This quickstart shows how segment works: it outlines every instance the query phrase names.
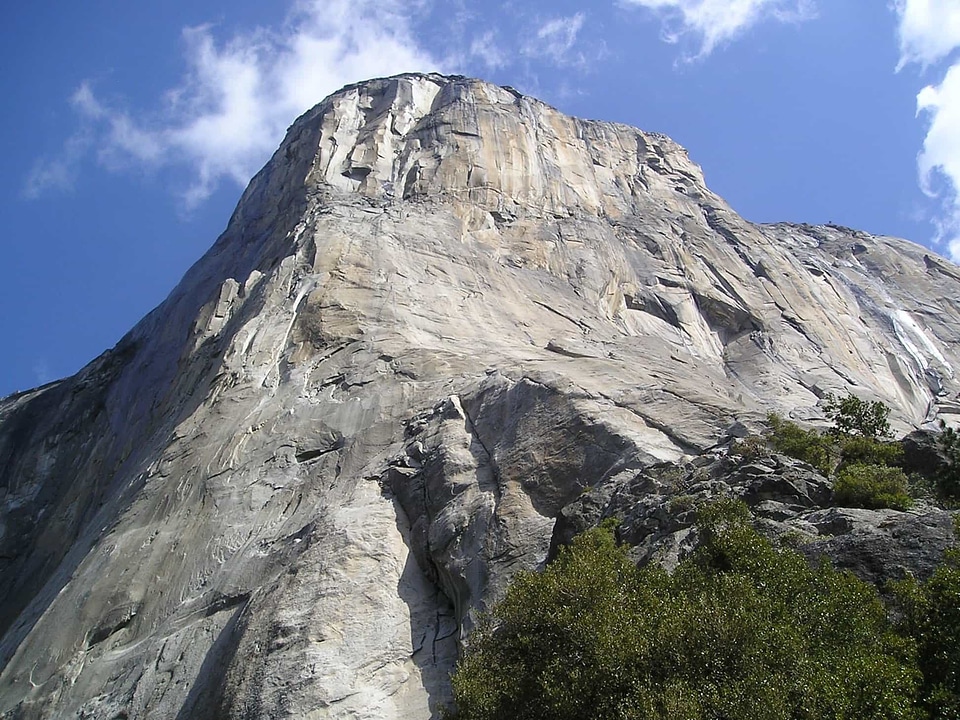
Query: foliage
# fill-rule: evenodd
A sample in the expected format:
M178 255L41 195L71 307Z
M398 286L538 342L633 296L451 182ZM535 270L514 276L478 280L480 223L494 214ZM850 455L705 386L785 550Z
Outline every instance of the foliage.
M763 456L767 450L767 441L764 437L757 435L749 435L749 436L735 440L731 446L730 451L731 455L742 457L748 460L756 460Z
M674 515L679 515L692 510L696 507L697 499L696 495L682 494L673 496L669 502L669 512Z
M947 458L947 465L939 472L935 481L939 494L946 499L952 501L960 501L960 434L956 429L947 426L941 418L940 425L941 432L938 438L938 446Z
M924 584L912 579L894 584L894 590L899 612L898 626L902 633L914 639L918 650L918 664L923 676L921 699L931 718L960 719L960 554L956 549L947 553L944 564Z
M542 717L571 718L588 717L592 711L599 717L613 717L609 703L618 703L629 692L632 679L627 676L629 653L643 651L622 643L621 635L632 619L637 572L624 553L617 548L609 526L582 533L542 574L520 573L514 579L503 601L496 607L491 618L479 625L470 638L468 648L452 680L459 718L533 718ZM653 583L666 579L650 577Z
M896 466L901 462L903 455L903 446L897 442L886 442L872 438L856 435L849 435L838 438L839 452L842 464L862 464Z
M890 408L880 401L871 402L862 400L851 394L839 399L831 394L827 396L824 408L826 414L833 422L835 430L838 434L853 435L859 435L866 438L882 439L890 436L889 418Z
M798 548L811 541L812 537L796 529L792 528L782 533L776 538L776 542L782 547L794 548Z
M862 507L907 507L911 502L907 491L908 481L896 467L902 460L903 450L900 443L885 440L889 435L888 408L881 402L865 402L850 394L841 400L829 395L825 407L827 415L833 419L834 426L826 433L812 429L806 430L776 414L767 415L768 428L767 439L776 450L813 465L822 475L829 476L838 468L838 500Z
M908 479L901 469L878 464L853 464L841 468L834 484L834 498L839 505L872 509L887 508L905 510L912 505L913 501L908 492Z
M814 430L805 430L795 423L785 419L774 413L767 415L768 430L767 439L777 451L808 463L825 476L830 475L836 460L836 448L833 439Z
M750 527L747 507L729 500L701 508L697 523L702 545L671 574L656 566L638 570L615 544L610 526L593 529L576 538L542 574L519 573L492 615L472 636L452 681L460 720L543 719L559 720L669 718L787 719L792 718L919 718L913 703L919 681L911 643L894 633L873 587L824 565L812 569L797 552L775 548Z

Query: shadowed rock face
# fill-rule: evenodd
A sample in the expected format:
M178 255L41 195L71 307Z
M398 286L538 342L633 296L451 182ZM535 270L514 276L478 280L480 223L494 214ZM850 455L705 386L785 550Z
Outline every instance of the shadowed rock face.
M699 453L772 411L816 421L824 392L851 392L892 406L898 430L959 415L960 269L911 243L832 226L752 225L706 188L699 168L669 138L620 125L571 118L511 90L455 76L407 75L344 88L301 117L245 192L224 233L171 294L115 347L73 377L0 400L0 716L22 718L427 718L449 699L447 681L460 637L518 569L538 567L548 553L557 517L598 488L615 489L647 468ZM632 510L638 547L654 546L641 509ZM859 551L839 539L837 552L854 564Z

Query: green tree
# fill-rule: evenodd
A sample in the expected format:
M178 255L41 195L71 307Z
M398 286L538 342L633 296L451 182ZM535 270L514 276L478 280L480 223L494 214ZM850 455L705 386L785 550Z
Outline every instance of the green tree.
M775 548L750 527L748 510L740 503L724 501L701 510L697 526L702 545L671 574L656 566L637 569L615 543L610 526L588 531L574 540L542 574L520 573L486 623L473 634L452 680L458 715L462 720L600 720L663 719L919 718L913 702L919 680L911 643L894 634L875 590L847 573L836 572L825 564L812 569L799 553Z
M836 433L850 435L857 435L878 440L890 437L889 417L890 409L883 403L879 401L865 401L851 394L839 399L831 394L827 396L824 408L826 414L833 422Z
M915 640L918 650L918 660L923 679L921 691L922 703L928 711L931 718L946 720L960 720L960 553L955 549L947 552L944 562L926 582L920 583L913 579L894 584L895 596L899 604L898 623L901 633Z
M935 481L940 496L949 501L960 501L960 433L955 429L946 425L945 421L941 419L940 424L941 433L938 437L938 446L947 458L947 464L939 471Z

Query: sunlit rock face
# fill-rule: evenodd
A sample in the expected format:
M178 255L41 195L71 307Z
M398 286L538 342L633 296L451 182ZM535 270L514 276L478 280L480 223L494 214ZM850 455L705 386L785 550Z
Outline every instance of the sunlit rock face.
M266 167L250 183L224 233L164 302L110 350L74 377L0 400L0 716L15 718L429 718L449 701L448 679L462 637L516 571L543 563L560 512L596 487L664 461L680 461L758 423L769 410L816 422L825 392L848 392L890 404L899 431L960 414L960 269L914 244L836 226L751 225L711 192L684 149L662 135L568 116L510 89L460 77L405 75L344 88L298 119Z

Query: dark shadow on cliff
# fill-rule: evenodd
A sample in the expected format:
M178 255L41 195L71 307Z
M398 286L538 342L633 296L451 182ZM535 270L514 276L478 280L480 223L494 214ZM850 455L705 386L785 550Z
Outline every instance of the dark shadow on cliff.
M592 418L577 405L577 396L523 376L518 382L491 382L478 393L461 399L471 432L479 446L470 448L480 467L489 464L501 486L510 480L518 481L537 512L543 517L556 518L562 508L577 498L585 489L604 482L638 451L635 445L628 437Z
M239 627L239 620L249 601L248 599L236 608L209 649L188 694L175 720L217 720L221 715L221 705L228 675L227 670L237 650L242 633Z
M128 482L135 475L136 455L132 448L121 447L109 424L108 391L136 349L134 345L123 343L99 357L74 377L4 399L0 405L0 489L6 497L5 532L0 545L0 572L5 581L0 586L0 669L5 667L13 653L100 537L108 532L131 498L122 488L121 476ZM86 485L77 481L86 477Z
M198 262L191 267L171 294L115 346L70 378L0 400L0 489L10 494L25 483L36 479L40 492L1 519L9 529L0 547L0 672L92 550L117 523L141 491L148 468L158 458L147 456L146 449L167 447L174 439L174 429L197 410L217 381L231 326L190 353L192 326L204 305L215 298L228 277L242 282L255 268L266 273L298 248L293 232L311 202L304 180L313 160L313 151L294 156L293 148L313 148L324 106L318 106L294 126L272 160L252 179L223 234ZM259 295L244 305L243 319L259 312L264 301ZM78 478L87 478L87 485L76 483ZM242 318L233 318L234 328Z
M451 602L437 585L419 565L411 548L410 527L406 514L396 498L391 497L396 515L396 525L410 551L407 557L397 588L400 598L407 604L410 615L412 659L420 671L423 686L428 696L431 718L439 718L442 710L452 706L452 696L450 686L450 675L454 669L458 653L459 628Z

